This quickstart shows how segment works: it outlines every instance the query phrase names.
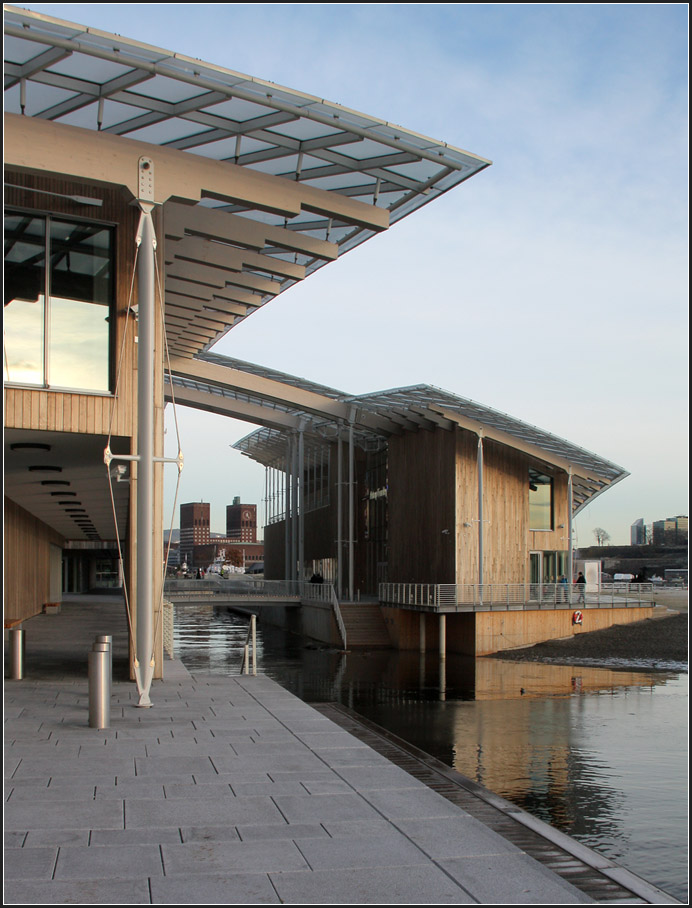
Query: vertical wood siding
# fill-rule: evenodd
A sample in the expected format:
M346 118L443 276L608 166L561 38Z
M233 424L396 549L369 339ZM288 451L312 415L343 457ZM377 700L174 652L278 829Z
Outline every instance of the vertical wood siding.
M24 620L42 611L43 606L51 597L50 557L51 545L63 547L64 539L49 527L10 500L4 497L4 618L9 621Z

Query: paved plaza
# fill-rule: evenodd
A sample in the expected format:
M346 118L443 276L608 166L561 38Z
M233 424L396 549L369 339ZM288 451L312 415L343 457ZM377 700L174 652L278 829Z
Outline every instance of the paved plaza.
M190 675L179 661L166 662L166 680L153 683L151 709L138 709L135 685L124 679L126 634L116 629L115 676L109 730L88 728L87 652L97 626L108 634L114 605L95 603L88 620L67 603L60 616L41 615L25 623L28 644L26 680L5 683L6 802L5 807L5 903L261 904L266 903L584 903L591 899L515 846L266 677ZM42 646L64 654L67 671L60 672L60 660L39 662Z

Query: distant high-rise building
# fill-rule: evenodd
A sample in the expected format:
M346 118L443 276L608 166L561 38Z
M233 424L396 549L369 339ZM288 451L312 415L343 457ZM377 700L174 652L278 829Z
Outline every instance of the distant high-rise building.
M631 526L631 545L642 545L646 544L646 530L643 518L638 518Z
M226 507L226 534L228 538L244 542L257 542L257 506L253 504L242 504L238 495L233 500L233 504Z
M210 504L203 502L185 503L180 506L180 562L186 561L191 565L193 558L194 546L208 543L210 539Z
M680 515L663 520L655 521L652 526L653 542L654 545L683 545L687 543L688 539L688 517Z

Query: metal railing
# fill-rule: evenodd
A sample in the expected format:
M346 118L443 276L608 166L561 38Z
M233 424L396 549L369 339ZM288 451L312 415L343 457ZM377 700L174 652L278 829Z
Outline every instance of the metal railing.
M560 583L443 584L384 583L379 585L379 600L384 605L399 606L413 610L443 612L454 611L521 610L575 608L651 607L654 603L654 585L650 583L629 584L621 583L605 586L593 591L588 585L583 593L575 584L571 587Z
M248 632L245 643L243 647L243 658L240 670L241 674L250 674L250 643L252 646L252 675L257 676L256 641L256 617L254 614L250 616L250 623L248 628Z
M310 601L320 601L331 605L335 620L342 640L343 648L347 650L347 637L346 630L335 589L334 584L325 582L321 583L316 583L301 581L301 598Z
M345 649L347 645L346 631L334 585L330 583L313 583L306 581L267 580L242 577L234 580L225 580L214 578L184 580L170 579L165 582L165 592L168 599L191 601L268 600L318 601L330 605Z
M174 604L165 598L162 603L162 639L164 651L170 658L174 658Z
M256 579L249 576L241 576L236 579L228 580L207 578L186 580L172 579L165 582L165 594L169 598L193 600L194 599L262 598L266 599L287 598L301 598L301 582L293 581Z

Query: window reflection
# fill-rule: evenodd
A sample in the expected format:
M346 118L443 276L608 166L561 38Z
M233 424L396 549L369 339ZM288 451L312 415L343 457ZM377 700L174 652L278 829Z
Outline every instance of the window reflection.
M15 214L10 214L5 217L4 330L4 377L6 381L27 384L44 384L43 347L45 316L45 219Z
M553 530L553 492L552 478L533 469L529 469L529 522L530 530Z
M11 213L5 217L5 302L4 369L5 380L13 383L108 392L110 384L109 351L109 320L112 295L112 229L99 225L74 222L63 219ZM50 266L46 275L46 249Z

